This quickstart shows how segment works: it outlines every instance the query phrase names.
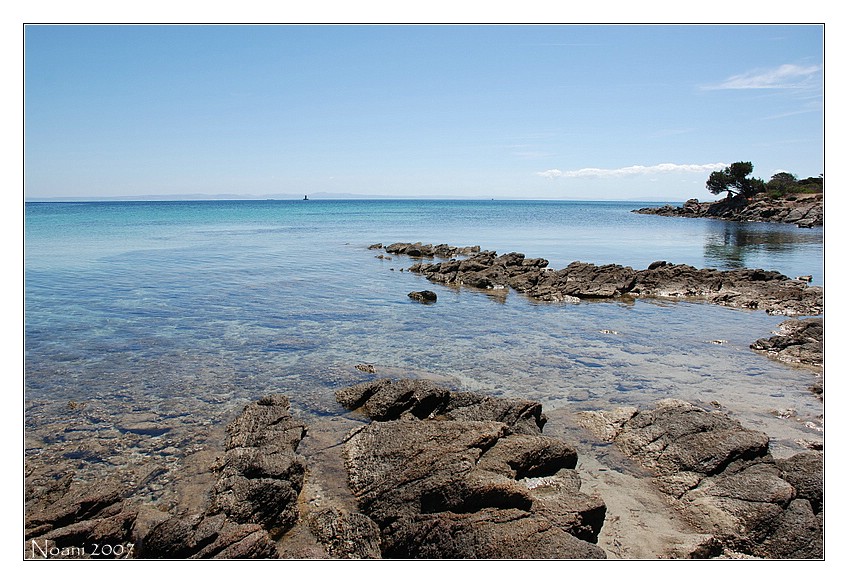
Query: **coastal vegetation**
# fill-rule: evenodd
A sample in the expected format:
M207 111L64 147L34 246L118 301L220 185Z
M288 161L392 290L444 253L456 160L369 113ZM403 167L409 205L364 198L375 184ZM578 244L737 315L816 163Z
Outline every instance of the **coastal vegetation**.
M707 180L706 187L712 194L717 195L727 191L727 199L738 198L749 200L753 199L756 195L763 193L773 198L781 197L792 194L809 193L823 193L823 173L818 176L799 180L795 174L783 171L775 173L767 183L760 178L750 176L753 172L753 163L740 161L734 163L720 171L714 171Z
M657 208L644 208L633 211L637 213L670 216L719 218L734 221L746 221L792 223L802 227L823 226L823 174L799 180L795 174L783 171L776 173L767 181L751 176L754 168L752 162L736 162L722 170L712 172L706 183L706 188L714 195L727 194L725 198L710 202L701 202L694 198L686 201L682 207L667 205Z

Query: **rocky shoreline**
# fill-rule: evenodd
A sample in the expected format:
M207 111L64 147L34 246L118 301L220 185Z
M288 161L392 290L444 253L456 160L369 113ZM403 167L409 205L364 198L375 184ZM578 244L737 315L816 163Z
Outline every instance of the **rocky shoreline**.
M269 395L249 404L228 423L217 447L212 437L192 461L170 470L176 483L192 485L194 496L178 505L159 505L138 488L156 479L156 471L130 485L124 467L99 480L76 480L59 468L26 469L24 558L469 558L626 558L607 533L627 528L629 541L657 539L645 522L617 523L625 513L621 497L649 497L653 503L646 509L680 525L674 545L651 547L651 557L708 558L823 558L823 445L779 460L772 453L768 434L742 426L722 411L673 399L663 400L651 409L622 408L565 413L557 409L554 428L540 402L461 391L450 385L385 372L371 363L352 367L368 380L340 388L334 398L349 414L317 417L308 424L292 415L289 399L283 394ZM763 270L705 270L659 261L642 270L616 265L597 266L576 261L561 270L551 270L546 259L441 244L399 243L370 248L423 260L407 269L439 284L491 291L513 289L538 302L574 302L609 299L666 298L701 301L795 317L820 315L823 310L823 290L802 280ZM822 371L823 318L793 318L782 323L779 334L753 342L750 348L786 363ZM605 445L631 464L616 475L629 491L615 494L611 481L602 492L599 463L581 451L582 440ZM122 422L122 433L161 442L170 430L136 413ZM412 302L436 303L436 293L426 290L409 293ZM564 416L574 416L581 438L563 428ZM67 404L73 413L85 412L85 404ZM208 437L221 436L222 423Z
M540 403L457 391L429 380L377 378L337 391L337 401L362 418L340 439L324 429L311 430L290 415L288 398L277 393L250 404L228 426L225 448L211 469L216 478L200 508L167 513L138 501L107 480L96 485L66 485L27 501L25 556L92 558L107 549L117 558L607 558L607 552L597 544L608 515L607 505L599 493L583 489L575 446L544 433L547 420ZM640 488L656 489L672 512L692 525L692 543L675 557L820 558L823 553L822 453L809 451L779 461L770 456L768 436L741 426L721 412L709 411L675 400L664 400L653 410L622 409L581 413L583 426L650 472ZM319 447L306 457L299 452L305 438L314 432ZM343 480L327 469L342 469Z
M696 199L687 200L682 207L667 205L660 207L650 207L634 210L635 213L677 217L713 218L736 221L776 222L793 224L806 228L822 226L824 217L823 206L823 194L794 194L779 199L761 195L749 201L737 197L711 202L700 202Z

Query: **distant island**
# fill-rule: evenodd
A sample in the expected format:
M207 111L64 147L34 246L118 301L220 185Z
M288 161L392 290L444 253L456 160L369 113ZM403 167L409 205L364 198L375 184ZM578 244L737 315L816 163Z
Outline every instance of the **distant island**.
M701 202L695 198L687 200L681 208L667 205L658 208L648 207L634 210L635 213L668 216L714 218L736 221L746 221L790 223L809 228L823 225L823 175L799 180L793 174L784 172L775 174L768 182L747 176L754 170L751 162L736 162L723 170L713 172L706 183L707 189L714 194L727 193L726 198L712 202Z

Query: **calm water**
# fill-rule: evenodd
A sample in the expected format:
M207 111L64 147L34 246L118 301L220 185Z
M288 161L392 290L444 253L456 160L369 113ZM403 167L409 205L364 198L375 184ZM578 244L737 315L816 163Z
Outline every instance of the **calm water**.
M792 277L811 273L814 283L823 284L822 229L647 216L631 213L640 203L391 201L313 201L166 202L26 204L25 323L27 426L33 435L66 415L68 402L84 402L99 415L85 422L107 433L111 418L153 412L153 419L176 417L186 424L204 423L268 392L286 391L301 416L340 415L332 394L337 387L365 378L352 365L371 362L386 372L414 373L448 379L461 388L540 400L549 408L595 409L619 405L649 406L666 396L720 404L744 423L761 428L790 450L799 439L821 439L821 404L806 390L815 380L813 374L771 361L747 349L754 339L770 335L782 318L703 304L665 301L587 302L577 305L535 305L513 291L505 296L443 288L402 270L413 263L404 257L381 261L367 246L376 242L415 241L469 245L548 258L556 269L576 260L629 265L640 270L656 259L722 269L746 266L778 270ZM52 444L74 440L68 429L34 442L27 452L35 455ZM438 303L426 306L409 301L407 292L428 287L439 293Z

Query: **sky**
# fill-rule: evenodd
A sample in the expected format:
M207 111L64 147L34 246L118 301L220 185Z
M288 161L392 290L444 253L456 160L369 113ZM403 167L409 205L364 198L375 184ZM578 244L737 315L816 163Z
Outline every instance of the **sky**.
M805 178L824 173L824 26L812 25L281 26L131 26L29 25L24 28L24 185L26 198L154 198L166 196L335 197L505 198L672 201L716 199L704 186L710 173L737 161L752 161L755 176L766 180L779 171Z

